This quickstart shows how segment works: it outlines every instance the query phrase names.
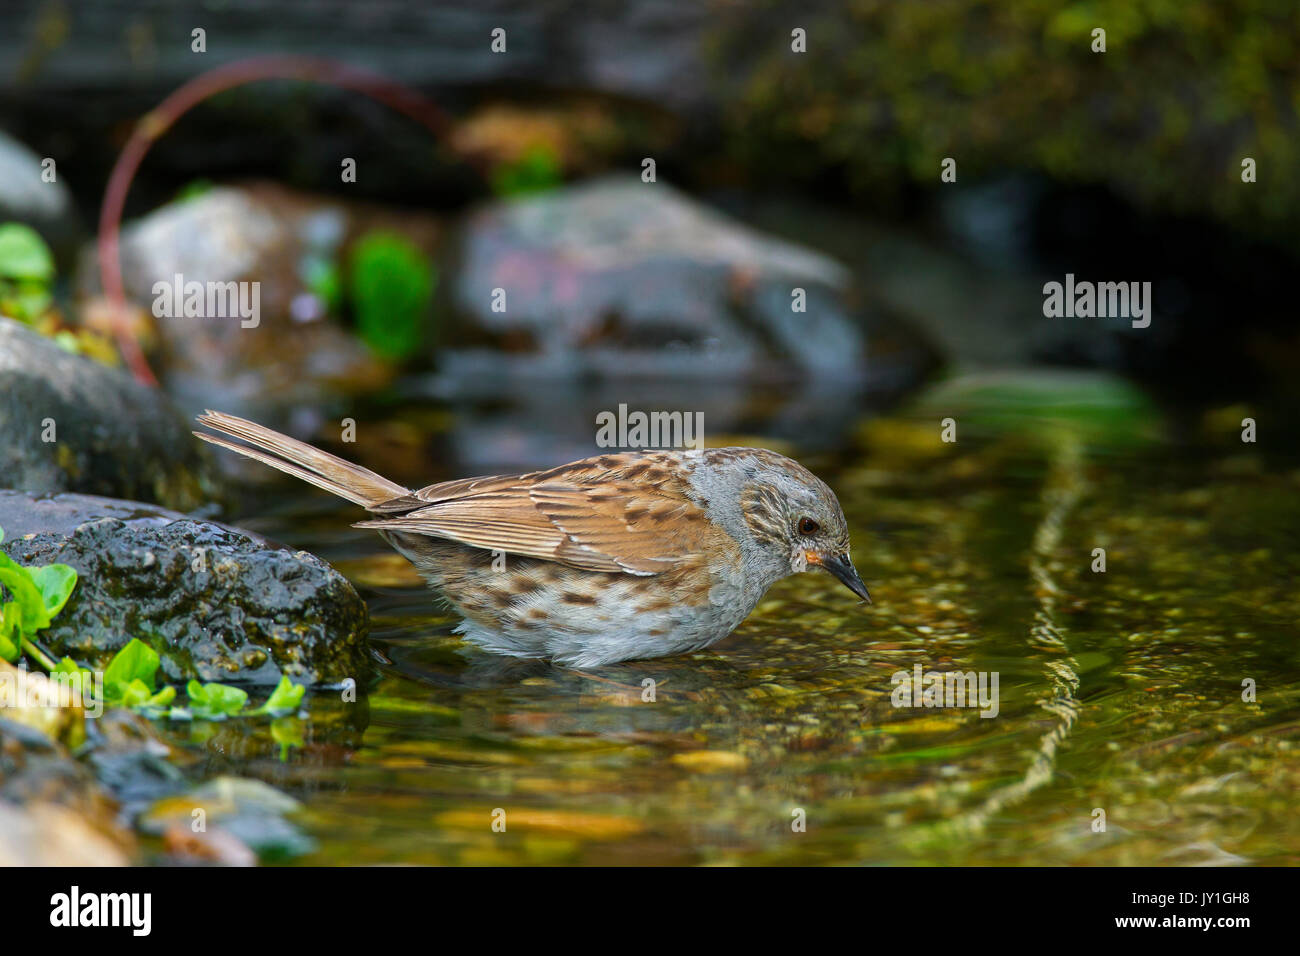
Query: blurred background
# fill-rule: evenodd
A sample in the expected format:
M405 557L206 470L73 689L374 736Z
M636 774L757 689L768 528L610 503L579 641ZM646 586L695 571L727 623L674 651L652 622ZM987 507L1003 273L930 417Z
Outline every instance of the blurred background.
M1295 290L1300 244L1300 6L1286 0L931 0L925 3L549 2L30 0L6 5L0 52L0 425L9 452L0 485L29 492L80 491L217 516L327 558L366 599L379 674L364 714L319 698L304 729L234 727L177 741L192 784L220 773L270 782L308 805L295 830L253 806L229 826L264 857L326 862L711 862L1296 863L1300 834L1292 813L1300 673L1294 649L1300 366ZM709 444L762 444L797 456L838 489L876 605L864 615L826 582L782 583L731 641L651 668L678 688L657 709L637 706L643 665L615 667L604 684L542 667L515 674L464 650L405 566L349 524L353 510L253 465L192 447L187 420L205 406L245 415L318 443L413 486L476 473L545 467L593 453L597 412L628 408L702 413ZM936 662L1003 672L1003 717L900 712L889 705L890 672ZM1043 284L1076 280L1152 283L1152 320L1044 317ZM155 282L260 282L260 323L152 315ZM148 853L160 853L173 791L107 759L106 785ZM530 809L520 838L493 840L476 817L507 791ZM790 804L815 808L815 836L789 842ZM96 240L120 227L120 267L105 280ZM140 161L115 180L122 215L100 216L123 153ZM52 408L71 456L38 438ZM1270 682L1259 703L1238 701L1243 675ZM1099 803L1117 822L1101 840L1088 825ZM1109 571L1090 569L1095 546L1109 550ZM939 421L952 417L959 440L941 442ZM1040 613L1068 646L1045 642ZM156 374L161 392L130 385Z
M661 405L663 383L697 390L713 430L742 431L759 414L788 434L837 440L857 408L897 397L938 371L1064 366L1112 370L1183 402L1230 401L1290 391L1300 359L1290 286L1297 255L1296 112L1300 89L1296 12L1288 3L882 3L790 5L722 3L353 4L47 2L11 5L0 50L4 65L1 218L33 225L55 254L49 284L60 328L95 327L100 279L92 245L109 173L137 123L170 93L203 72L258 56L309 55L372 71L428 97L440 134L371 97L321 81L260 80L209 96L154 138L126 196L121 259L127 298L147 311L157 277L260 280L265 318L257 335L139 322L156 371L186 405L325 404L340 391L376 393L404 375L403 388L465 400L485 387L497 403L540 381L569 394L581 383L602 409L601 383L615 377L634 403ZM1043 319L1041 284L1070 272L1081 279L1152 282L1156 317L1147 330L1098 319ZM792 317L786 290L808 291L808 313ZM561 443L587 439L586 408L577 433L555 420ZM46 156L57 161L57 184L31 175ZM641 188L643 159L653 158L658 189ZM492 288L511 291L506 313L491 312ZM800 382L780 399L753 383ZM508 435L476 435L487 457ZM955 159L956 183L940 182L943 159ZM1242 183L1242 159L1256 161L1255 182ZM505 52L492 52L492 30L505 30ZM807 53L793 52L793 30L804 30ZM1093 52L1095 28L1105 29L1106 53ZM538 201L515 213L508 201L523 195ZM193 30L205 30L205 52L194 52ZM355 181L343 181L343 160L355 160Z

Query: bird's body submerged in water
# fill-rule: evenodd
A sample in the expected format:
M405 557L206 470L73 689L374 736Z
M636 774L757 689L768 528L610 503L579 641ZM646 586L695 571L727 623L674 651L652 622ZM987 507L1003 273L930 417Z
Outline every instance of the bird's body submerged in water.
M813 567L823 567L866 601L869 596L850 560L847 524L833 491L795 461L765 449L743 448L606 454L534 473L455 480L412 491L359 466L250 421L210 411L197 421L246 445L198 431L195 435L291 474L368 509L375 517L356 526L377 529L465 619L457 631L486 650L511 656L548 658L580 668L702 649L726 636L747 617L773 582Z

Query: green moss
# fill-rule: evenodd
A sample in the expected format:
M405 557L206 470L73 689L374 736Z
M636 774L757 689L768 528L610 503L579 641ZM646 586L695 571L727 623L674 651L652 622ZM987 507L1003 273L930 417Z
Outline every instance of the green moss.
M1270 0L1191 1L1102 0L1064 5L1040 0L941 0L917 5L866 0L801 15L797 22L807 30L809 52L799 56L771 29L772 17L751 16L722 30L716 38L716 68L729 78L754 49L771 50L743 80L726 115L743 159L760 167L779 167L784 176L814 177L841 169L864 199L886 201L897 192L900 177L938 186L941 159L950 156L958 160L959 182L999 169L1033 169L1064 181L1101 182L1148 205L1208 215L1277 233L1300 212L1300 138L1295 135L1300 104L1300 7ZM1256 159L1258 182L1241 182L1241 160ZM1091 52L1094 28L1106 29L1106 53Z

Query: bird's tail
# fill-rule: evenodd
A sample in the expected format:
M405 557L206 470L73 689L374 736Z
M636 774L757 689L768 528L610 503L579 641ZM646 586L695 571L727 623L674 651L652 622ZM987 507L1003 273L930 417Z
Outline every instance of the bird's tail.
M200 424L247 443L242 444L206 433L195 431L197 437L273 467L365 508L369 508L394 498L410 494L410 490L367 469L256 423L234 416L209 410L196 418Z

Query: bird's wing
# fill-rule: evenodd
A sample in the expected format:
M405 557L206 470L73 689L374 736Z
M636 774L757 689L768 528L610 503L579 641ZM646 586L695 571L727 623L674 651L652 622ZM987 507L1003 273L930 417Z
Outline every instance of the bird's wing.
M699 553L711 528L702 510L684 494L685 482L652 456L607 456L528 475L469 479L432 486L371 509L389 516L359 523L357 527L430 535L481 548L554 561L582 569L649 575L668 570L684 559Z

